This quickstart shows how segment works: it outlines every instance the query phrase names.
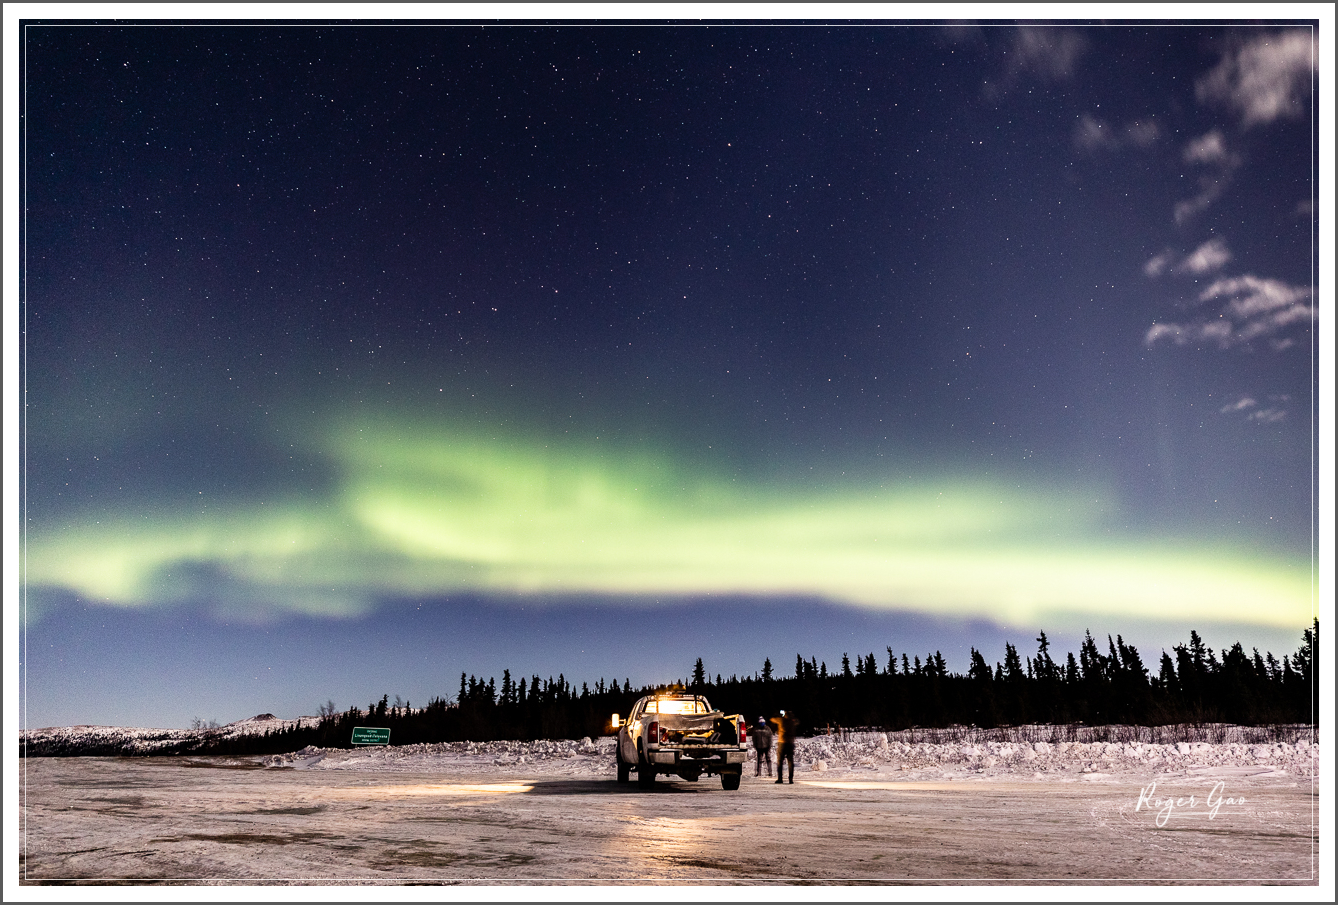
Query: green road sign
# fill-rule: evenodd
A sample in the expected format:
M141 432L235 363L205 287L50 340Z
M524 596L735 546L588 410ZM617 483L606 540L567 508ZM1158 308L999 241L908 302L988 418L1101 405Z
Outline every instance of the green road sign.
M390 728L380 728L354 727L351 744L356 745L389 745Z

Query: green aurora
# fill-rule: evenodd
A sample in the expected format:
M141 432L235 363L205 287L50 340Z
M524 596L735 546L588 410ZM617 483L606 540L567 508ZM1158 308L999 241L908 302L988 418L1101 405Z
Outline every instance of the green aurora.
M859 606L1031 625L1051 614L1235 622L1285 628L1308 623L1313 605L1310 562L1246 552L1234 545L1161 538L1119 539L1107 527L1114 504L1107 489L1035 490L1000 481L947 476L931 479L800 486L714 475L662 455L424 425L409 419L347 421L327 427L317 445L338 474L334 491L321 499L293 498L90 517L30 534L26 567L39 619L43 591L65 591L109 606L138 608L201 600L230 617L267 621L288 612L341 618L366 614L388 597L439 598L459 590L528 597L603 595L644 605L712 595L799 595Z

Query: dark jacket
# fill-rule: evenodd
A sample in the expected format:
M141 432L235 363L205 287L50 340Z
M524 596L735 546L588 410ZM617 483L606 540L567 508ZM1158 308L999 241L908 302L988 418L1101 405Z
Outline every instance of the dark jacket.
M752 739L754 748L759 751L770 750L773 736L772 731L767 726L756 726L752 731Z

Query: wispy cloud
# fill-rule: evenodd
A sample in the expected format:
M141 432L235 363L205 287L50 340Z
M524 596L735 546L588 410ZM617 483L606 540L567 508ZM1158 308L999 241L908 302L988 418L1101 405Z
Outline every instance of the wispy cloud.
M1111 149L1118 147L1118 140L1112 127L1107 123L1089 114L1083 114L1079 119L1074 131L1074 144L1084 150Z
M1161 135L1160 126L1152 119L1142 119L1130 121L1121 126L1112 125L1090 114L1082 114L1074 128L1073 142L1080 150L1089 151L1099 150L1114 151L1129 146L1144 148L1154 145Z
M1039 26L1021 26L1012 31L1011 40L1003 51L1003 68L996 79L987 78L983 85L983 95L993 102L1016 90L1020 84L1037 80L1054 84L1069 80L1076 73L1079 60L1087 48L1088 42L1081 32L1063 27Z
M1248 274L1243 276L1218 280L1204 290L1200 297L1201 301L1229 299L1226 311L1238 318L1249 318L1284 310L1302 309L1307 318L1310 313L1309 307L1301 303L1310 296L1310 289L1306 287L1290 286L1278 280L1262 279Z
M1224 104L1234 109L1240 116L1243 127L1268 124L1278 119L1302 115L1310 96L1309 78L1316 66L1311 30L1298 28L1267 34L1228 50L1216 67L1195 83L1198 100Z
M1150 278L1157 278L1167 273L1186 274L1197 276L1218 269L1231 260L1231 255L1223 239L1216 238L1204 243L1177 263L1177 253L1168 249L1150 259L1143 267L1144 274Z
M1177 224L1183 224L1213 204L1221 195L1223 187L1219 181L1209 179L1201 180L1202 190L1195 197L1178 202L1175 206L1173 213L1174 219Z
M1074 74L1078 60L1087 47L1087 40L1078 32L1060 27L1045 27L1023 26L1015 31L1011 50L1009 68L1011 73L1027 72L1049 80L1067 79Z
M1189 142L1183 152L1183 158L1187 163L1218 165L1233 165L1235 161L1234 157L1228 150L1223 136L1220 130L1215 129L1202 136Z
M1154 119L1139 119L1127 123L1124 128L1124 133L1127 141L1138 147L1149 147L1157 142L1161 136L1161 128Z
M1155 256L1146 263L1143 268L1145 275L1151 278L1156 278L1167 272L1176 256L1174 252L1167 250Z
M1286 417L1286 409L1281 405L1289 401L1290 397L1285 395L1269 396L1270 405L1262 408L1254 398L1247 396L1243 397L1236 402L1224 406L1219 409L1220 413L1226 415L1242 415L1248 421L1258 423L1275 423L1282 420Z
M1223 321L1205 321L1194 323L1154 323L1145 334L1145 345L1152 346L1164 341L1169 341L1177 345L1212 343L1220 344L1224 348L1230 344L1231 324Z
M936 34L941 41L948 44L976 43L984 40L986 36L985 29L976 23L968 21L960 21L941 26L937 29Z
M1231 260L1231 254L1227 249L1224 241L1220 239L1213 239L1200 246L1180 263L1176 269L1180 272L1199 275L1218 269Z
M1215 129L1191 141L1183 149L1182 156L1186 163L1213 168L1213 172L1205 173L1198 178L1200 193L1192 198L1178 202L1173 210L1176 224L1182 224L1210 206L1220 197L1233 172L1241 163L1240 156L1229 149L1220 130Z
M1199 294L1198 303L1217 303L1215 313L1182 323L1158 323L1149 328L1143 341L1150 347L1166 340L1177 345L1210 344L1224 349L1252 344L1260 340L1268 340L1272 348L1280 350L1295 344L1292 338L1278 335L1290 328L1311 323L1316 310L1309 304L1311 290L1307 287L1289 285L1279 280L1266 279L1247 274L1218 280Z

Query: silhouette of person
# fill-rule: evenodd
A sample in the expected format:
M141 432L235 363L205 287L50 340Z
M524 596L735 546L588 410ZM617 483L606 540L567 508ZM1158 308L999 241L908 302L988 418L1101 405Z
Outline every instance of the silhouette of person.
M798 721L793 711L781 710L778 717L772 718L771 722L776 726L777 762L777 775L776 784L784 782L784 764L788 759L789 765L789 783L793 785L794 765L794 744Z
M756 754L755 776L759 776L764 763L768 776L772 776L771 753L773 734L763 717L759 716L752 734L753 744Z

